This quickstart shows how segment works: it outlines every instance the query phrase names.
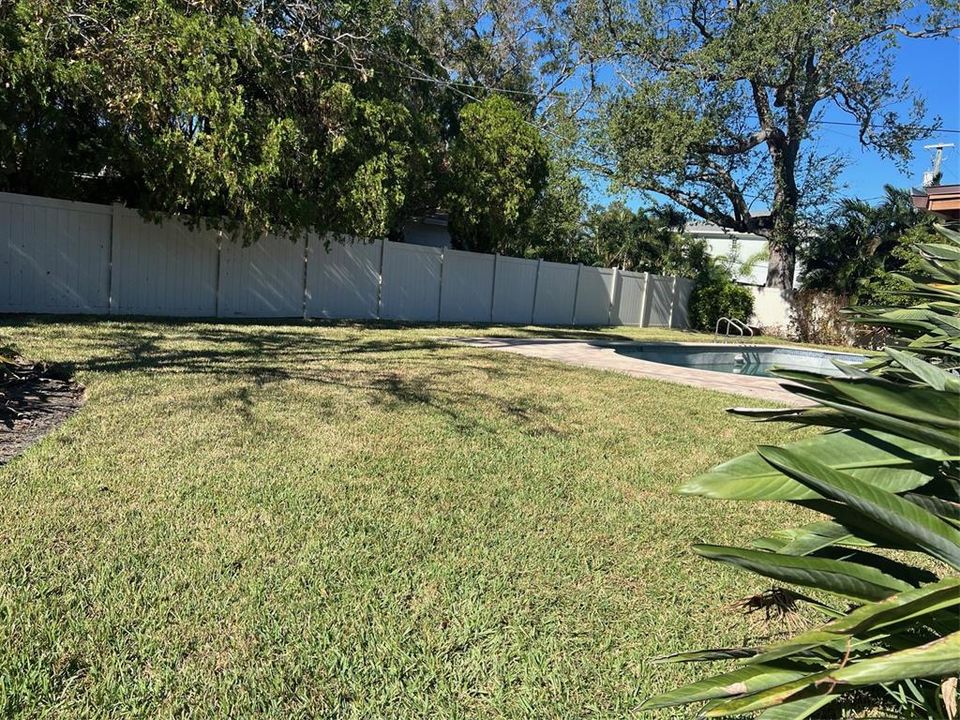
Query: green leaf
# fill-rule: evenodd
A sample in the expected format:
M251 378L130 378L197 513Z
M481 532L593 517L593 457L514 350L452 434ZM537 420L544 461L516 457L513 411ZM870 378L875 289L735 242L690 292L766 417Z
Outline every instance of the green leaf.
M925 443L877 431L846 431L820 435L802 440L787 446L797 451L813 453L819 457L830 458L829 465L891 492L902 492L919 488L931 480L939 470L940 463L953 457L943 450ZM750 500L794 500L819 497L817 493L792 479L769 464L756 453L748 453L719 465L707 473L694 477L679 488L679 493L725 499Z
M824 628L826 632L858 635L886 627L892 624L904 622L960 605L960 577L947 577L933 584L894 595L881 601L862 606L852 611L845 617L828 623Z
M865 408L801 392L797 394L814 400L829 408L839 411L845 415L839 426L864 427L886 432L912 439L938 447L954 455L960 454L960 433L930 427L912 420L895 417Z
M913 355L891 348L886 348L884 352L922 381L929 386L939 391L960 392L960 378L945 371L941 368L919 359Z
M935 582L940 578L936 574L927 569L911 565L885 555L871 552L858 548L833 545L822 548L813 554L813 556L852 562L875 568L888 575L915 587Z
M768 665L753 665L689 684L646 700L640 707L641 710L650 710L712 699L753 693L803 677L807 672L802 670L781 668Z
M827 694L787 702L774 706L764 711L756 720L803 720L809 717L814 713L837 699L838 694Z
M864 605L816 630L808 631L761 649L748 663L768 664L789 656L823 646L833 646L849 637L865 637L894 626L910 623L935 620L937 615L960 605L960 578L949 577L924 587L896 594L885 599Z
M807 555L819 549L840 543L851 542L863 542L854 537L847 528L840 524L832 521L816 521L800 528L780 532L769 538L762 538L762 545L754 540L753 546L789 555ZM775 542L781 538L781 542Z
M960 404L954 394L940 391L925 387L911 387L876 378L868 380L843 378L830 381L830 385L840 394L875 412L946 428L960 429Z
M689 651L671 654L657 658L653 662L661 664L688 662L700 662L748 658L755 655L760 651L750 648L716 648L696 651Z
M894 494L864 482L848 474L839 472L812 458L787 449L765 446L758 449L761 455L784 473L826 497L848 504L869 519L888 526L897 534L915 543L920 547L955 568L960 568L960 531L926 510Z
M851 663L834 671L827 676L826 681L849 686L859 686L893 682L909 678L930 677L936 678L960 674L960 630L921 646L884 654Z
M707 558L734 565L780 581L827 591L857 600L876 600L885 598L897 592L909 590L911 586L876 569L845 561L805 556L796 556L731 547L699 544L693 546L694 551Z
M718 717L743 714L785 704L793 699L797 701L811 697L822 697L833 693L829 687L821 684L827 676L829 670L809 675L751 695L717 703L704 713L704 717ZM803 691L810 692L797 698Z
M831 695L837 688L854 687L894 682L921 677L931 677L935 678L957 674L960 670L960 631L923 645L898 651L885 653L842 664L835 669L813 674L749 695L717 703L704 713L706 717L714 717L753 712L793 701Z

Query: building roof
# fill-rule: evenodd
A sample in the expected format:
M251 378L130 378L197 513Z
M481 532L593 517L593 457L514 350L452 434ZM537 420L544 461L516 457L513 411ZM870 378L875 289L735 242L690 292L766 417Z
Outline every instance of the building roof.
M767 241L761 236L748 233L744 233L732 230L710 223L687 223L685 227L685 232L693 237L704 238L731 238L741 240L748 240Z
M914 207L927 211L949 220L960 220L960 184L943 185L920 188L914 188L911 192L911 197Z

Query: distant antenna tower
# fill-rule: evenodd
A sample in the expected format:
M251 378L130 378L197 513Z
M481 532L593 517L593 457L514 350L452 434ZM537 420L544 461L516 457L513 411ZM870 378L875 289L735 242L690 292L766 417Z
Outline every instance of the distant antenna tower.
M942 177L942 173L941 169L944 149L954 147L954 143L936 143L938 144L925 145L924 149L936 151L933 162L933 166L931 170L926 171L923 176L923 187L934 187L939 185Z

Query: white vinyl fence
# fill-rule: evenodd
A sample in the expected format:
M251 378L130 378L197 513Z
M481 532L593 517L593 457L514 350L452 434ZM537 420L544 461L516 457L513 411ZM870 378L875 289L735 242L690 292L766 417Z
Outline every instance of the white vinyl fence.
M429 247L381 240L345 243L312 235L296 241L270 235L249 246L232 243L213 230L191 230L176 221L152 224L131 209L0 193L0 313L102 314L234 318L304 317L309 318L380 319L419 322L481 322L554 325L626 325L687 327L687 304L694 283L686 279Z

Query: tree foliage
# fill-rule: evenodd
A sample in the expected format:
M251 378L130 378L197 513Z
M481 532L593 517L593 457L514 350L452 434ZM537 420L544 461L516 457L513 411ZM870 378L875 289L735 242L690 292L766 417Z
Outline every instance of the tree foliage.
M568 236L582 213L583 183L571 172L563 135L545 130L561 101L556 89L560 54L546 35L533 42L532 29L545 20L548 7L517 0L396 3L386 0L328 3L321 0L217 0L200 4L189 0L10 0L0 10L0 190L92 201L124 203L155 215L177 215L191 223L201 219L252 240L267 232L333 231L362 236L396 236L407 219L450 208L456 233L463 246L531 252L533 236L548 245Z
M803 268L801 283L803 290L826 290L848 299L855 305L909 305L913 301L907 293L909 283L893 274L905 270L916 269L917 256L911 249L916 243L932 241L935 235L932 216L913 207L908 192L887 185L884 200L875 205L856 199L845 199L837 205L835 215L804 242L800 249Z
M0 80L8 89L0 100L0 188L88 200L121 201L148 211L203 217L251 232L335 229L366 235L385 233L409 205L422 195L441 145L442 103L437 103L437 87L402 78L393 57L425 62L390 3L246 2L231 0L201 4L176 0L67 0L16 0L0 7Z
M705 331L714 331L720 318L735 319L745 323L749 322L754 310L754 298L749 289L734 282L729 269L716 259L706 256L701 266L693 276L695 284L689 300L688 315L691 327Z
M940 241L915 244L919 272L906 279L919 304L911 308L853 308L854 321L887 328L894 336L883 355L860 367L837 363L840 377L807 371L778 371L789 391L817 405L798 409L734 411L762 421L778 421L826 428L830 431L783 447L767 447L724 463L680 488L686 494L745 501L787 501L825 515L806 525L757 538L746 548L701 544L693 547L701 556L753 572L777 582L814 590L818 600L784 587L754 599L754 606L775 609L807 602L828 619L826 623L787 638L753 646L685 653L667 659L674 661L740 660L737 667L646 701L647 709L704 701L703 715L717 717L760 712L762 718L806 718L830 705L829 716L839 716L838 703L864 692L874 707L889 706L897 717L952 718L957 700L956 676L960 673L960 580L955 576L960 567L960 378L960 234L940 228Z
M586 218L586 231L593 262L599 265L643 272L689 275L697 271L699 264L687 262L690 240L681 234L686 218L671 206L658 206L634 211L618 200L605 207L596 206L591 209Z
M911 143L928 132L925 111L923 100L893 76L893 60L897 37L934 37L960 26L956 4L947 0L927 3L886 0L865 3L830 0L766 0L759 2L716 0L674 0L666 3L647 0L637 3L601 3L584 34L598 56L610 58L617 82L599 110L593 145L597 164L619 187L664 195L697 215L729 229L763 235L772 241L768 284L790 288L804 212L827 201L841 160L818 152L812 142L825 105L834 105L859 126L860 143L898 161L909 158Z
M528 123L515 105L503 97L494 95L479 102L467 104L459 115L459 131L450 152L449 187L446 197L449 206L452 234L459 246L474 251L507 253L514 249L521 230L532 214L544 190L548 177L548 149L540 133Z

